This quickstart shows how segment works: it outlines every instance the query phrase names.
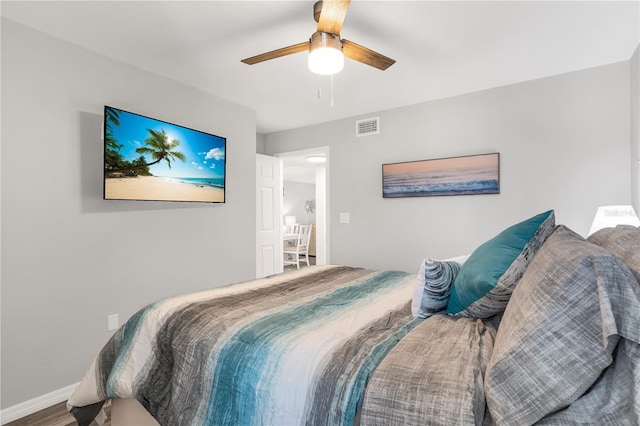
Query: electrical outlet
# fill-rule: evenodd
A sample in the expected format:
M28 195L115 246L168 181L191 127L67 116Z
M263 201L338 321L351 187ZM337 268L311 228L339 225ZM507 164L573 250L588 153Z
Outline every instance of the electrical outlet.
M342 212L341 214L340 212L340 223L344 223L346 224L350 223L350 213L346 212Z
M117 314L112 314L107 317L107 330L109 331L113 331L118 329L119 325L119 315Z

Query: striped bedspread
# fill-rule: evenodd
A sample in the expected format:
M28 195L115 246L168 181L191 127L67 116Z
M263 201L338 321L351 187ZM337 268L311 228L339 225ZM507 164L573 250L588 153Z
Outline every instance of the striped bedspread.
M410 307L415 275L402 272L377 271L341 266L316 266L253 281L160 301L141 310L119 329L101 351L69 401L69 408L81 425L90 423L108 398L136 398L163 425L353 425L367 382L378 364L403 336L422 320L411 317Z

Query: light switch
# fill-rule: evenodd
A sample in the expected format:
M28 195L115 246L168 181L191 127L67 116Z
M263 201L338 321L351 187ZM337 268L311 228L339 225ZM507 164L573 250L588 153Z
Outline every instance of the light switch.
M114 315L109 315L107 318L107 330L109 331L113 331L118 329L119 325L119 315L117 314L112 314Z
M346 212L342 212L341 214L340 212L340 223L350 223L350 213Z

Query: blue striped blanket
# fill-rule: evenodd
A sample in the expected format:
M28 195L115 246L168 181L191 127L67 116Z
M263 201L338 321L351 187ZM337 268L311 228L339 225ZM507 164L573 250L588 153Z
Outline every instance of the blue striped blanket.
M98 413L105 401L111 398L135 398L163 425L350 425L354 422L367 382L378 364L405 334L422 320L411 317L410 306L415 276L404 272L378 271L332 265L307 268L266 278L164 300L148 306L137 313L118 330L98 355L67 404L80 425L89 424Z

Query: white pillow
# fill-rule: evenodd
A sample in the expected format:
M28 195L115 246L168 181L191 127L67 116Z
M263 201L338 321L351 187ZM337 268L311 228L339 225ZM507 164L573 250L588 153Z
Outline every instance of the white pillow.
M418 274L416 278L416 282L411 309L414 316L422 318L427 318L436 313L445 310L447 306L451 291L451 287L460 269L464 263L469 257L469 255L464 255L441 260L427 258L422 261Z

